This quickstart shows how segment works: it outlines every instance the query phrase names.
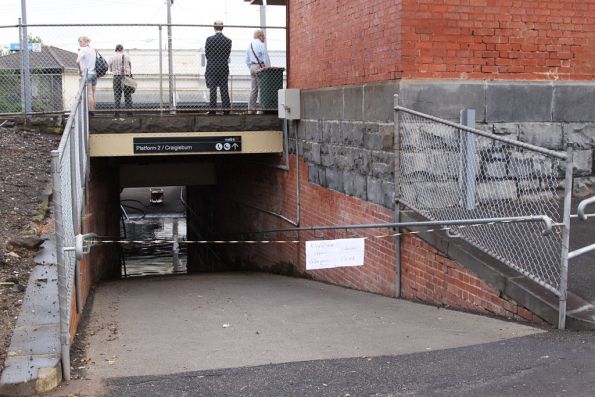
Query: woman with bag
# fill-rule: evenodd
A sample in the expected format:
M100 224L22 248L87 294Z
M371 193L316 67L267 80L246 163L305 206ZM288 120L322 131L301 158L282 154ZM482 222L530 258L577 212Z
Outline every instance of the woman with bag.
M118 44L115 49L115 54L110 58L109 65L109 69L113 74L113 84L115 117L119 117L120 113L119 114L122 94L124 94L125 104L125 108L128 110L127 115L131 116L132 114L131 110L133 105L132 100L132 94L135 89L130 82L132 78L130 57L124 51L123 45Z
M96 57L96 52L90 46L91 39L86 36L79 36L78 41L80 46L76 62L78 66L81 77L86 70L87 76L87 91L89 114L90 116L94 116L95 104L95 93L97 81L97 77L95 69Z

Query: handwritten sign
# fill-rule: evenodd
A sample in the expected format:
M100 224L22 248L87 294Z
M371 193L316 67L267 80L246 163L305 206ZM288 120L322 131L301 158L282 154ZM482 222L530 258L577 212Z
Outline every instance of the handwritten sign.
M306 270L314 270L340 267L361 266L364 264L365 239L361 238L354 238L350 239L324 240L306 241Z

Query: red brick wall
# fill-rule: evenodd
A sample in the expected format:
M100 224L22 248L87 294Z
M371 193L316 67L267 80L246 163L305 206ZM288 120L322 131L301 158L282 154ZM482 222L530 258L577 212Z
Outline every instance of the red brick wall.
M402 276L401 293L403 298L441 305L447 305L451 307L480 313L533 322L544 322L542 319L506 297L500 295L500 291L481 280L461 265L445 257L433 247L416 237L407 236L402 239Z
M89 183L87 191L86 211L83 220L84 233L92 232L102 236L119 236L119 182L116 173L110 168L106 159L92 159L91 164ZM92 286L100 280L113 277L115 272L119 275L120 265L118 251L118 247L114 245L99 245L92 248L92 255L85 255L80 263L81 283L81 293L83 304L87 299ZM70 334L74 337L80 318L76 310L76 292L73 288Z
M289 60L289 80L292 87L305 88L321 87L395 79L399 77L400 16L398 11L401 0L290 0L288 5L290 18L288 26L290 55Z
M414 237L404 237L402 245L402 294L404 298L476 312L523 320L541 322L542 320L514 302L502 297L497 289L480 280L460 265L444 257L431 246ZM237 245L233 247L234 254L248 260L263 270L285 270L290 266L298 274L334 284L394 297L396 290L396 259L394 239L377 237L389 233L387 229L357 230L357 237L367 237L364 267L349 267L312 271L305 271L305 244L275 244ZM228 198L280 213L291 219L295 219L295 157L291 157L292 170L288 173L271 168L230 165L231 178L218 178L232 181L220 195L219 203L223 207L216 213L229 216L222 221L223 229L241 231L293 227L289 224L263 212L255 211L244 206L234 206ZM308 182L306 165L300 158L301 176L301 228L310 226L393 222L393 211ZM331 239L353 237L343 231L301 232L299 240ZM295 240L298 236L286 233L282 235L270 234L264 238L271 240L280 239Z
M305 275L314 279L389 296L395 296L396 273L395 248L394 242L391 238L378 239L374 238L366 241L366 264L362 267L349 267L305 272L305 244L267 244L234 246L236 256L246 259L264 269L286 271L289 263L293 270L292 273ZM288 228L294 226L274 216L240 205L234 208L229 201L230 196L237 202L241 202L279 213L292 220L296 220L296 203L295 156L290 156L291 171L285 172L271 168L230 165L229 172L234 175L233 181L221 195L219 202L222 208L218 213L230 216L224 221L226 231L233 227L236 231L256 230L265 230L273 228ZM331 225L392 222L392 211L387 209L308 182L307 168L300 157L301 166L300 176L301 226ZM299 237L300 240L328 239L353 237L350 230L348 235L344 230L336 231L302 232ZM361 230L356 232L358 237L369 237L386 233L386 230ZM296 233L269 234L266 239L282 239L293 240L297 238ZM218 180L228 179L219 174Z
M530 1L502 0L378 0L371 1L343 0L314 1L310 0L293 0L289 2L290 14L289 28L290 64L290 83L293 88L314 88L404 78L503 79L524 80L593 80L595 75L595 0Z

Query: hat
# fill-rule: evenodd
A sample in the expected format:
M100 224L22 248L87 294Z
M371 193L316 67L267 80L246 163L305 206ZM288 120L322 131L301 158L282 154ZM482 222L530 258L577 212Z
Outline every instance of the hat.
M222 21L218 20L216 20L213 25L215 27L223 27L223 25L224 25Z

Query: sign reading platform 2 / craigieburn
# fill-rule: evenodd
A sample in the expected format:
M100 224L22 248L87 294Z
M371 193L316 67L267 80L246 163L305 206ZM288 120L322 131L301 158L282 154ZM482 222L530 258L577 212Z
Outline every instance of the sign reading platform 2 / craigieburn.
M241 136L211 136L207 137L133 137L133 152L137 154L177 153L225 152L237 152L242 150L241 141Z

